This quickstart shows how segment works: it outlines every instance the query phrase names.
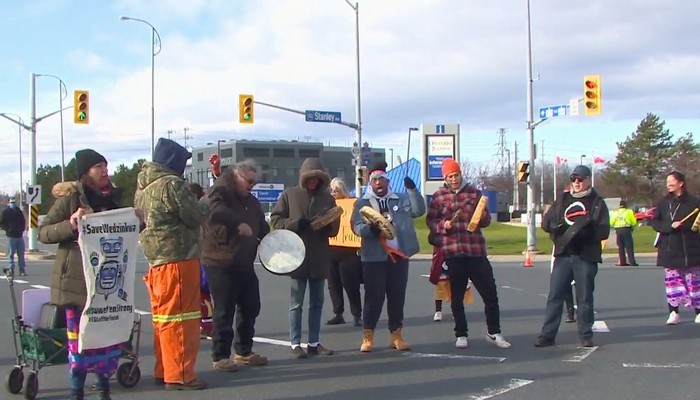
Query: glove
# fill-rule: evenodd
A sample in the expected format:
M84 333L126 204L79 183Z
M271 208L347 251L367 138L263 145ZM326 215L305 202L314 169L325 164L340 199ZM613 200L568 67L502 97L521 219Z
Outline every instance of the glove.
M373 224L371 224L370 227L371 232L377 236L380 236L381 232L381 230L377 225Z
M411 190L415 189L416 187L416 185L414 181L409 177L405 177L404 180L404 185L406 189Z
M308 230L311 226L311 222L309 219L305 218L301 218L298 223L298 229L300 232L303 231Z

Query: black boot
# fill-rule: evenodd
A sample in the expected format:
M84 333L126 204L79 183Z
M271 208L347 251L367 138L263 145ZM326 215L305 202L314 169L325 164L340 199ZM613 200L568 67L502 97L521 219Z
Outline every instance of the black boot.
M84 393L82 392L71 391L71 400L84 400Z
M110 392L108 391L102 391L101 390L99 399L102 400L111 400Z
M335 325L344 324L345 322L344 318L342 314L336 314L334 317L326 322L327 325Z
M575 309L571 308L567 310L567 316L565 322L570 323L576 322L575 313Z
M356 327L362 327L363 325L362 319L361 316L354 316L353 319L353 325Z

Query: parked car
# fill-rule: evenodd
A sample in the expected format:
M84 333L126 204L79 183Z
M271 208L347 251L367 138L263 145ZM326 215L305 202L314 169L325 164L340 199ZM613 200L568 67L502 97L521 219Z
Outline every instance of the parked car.
M637 220L639 224L645 223L643 224L645 224L652 218L653 218L654 211L656 207L651 207L649 209L635 213L635 217Z

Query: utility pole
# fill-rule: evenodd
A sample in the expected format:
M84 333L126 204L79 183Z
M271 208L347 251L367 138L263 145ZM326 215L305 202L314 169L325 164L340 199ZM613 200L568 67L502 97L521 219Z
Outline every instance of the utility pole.
M187 127L183 128L183 138L184 142L183 146L188 149L188 144L187 146L188 140L192 139L192 137L188 135L188 131L190 131L190 128Z
M37 185L36 144L36 126L37 122L36 115L36 90L35 86L36 74L32 73L30 79L30 158L30 185ZM30 226L28 238L29 252L35 252L38 250L37 229L31 226L31 223ZM31 211L31 206L28 207Z
M167 130L167 135L168 139L171 139L172 137L173 132L174 134L174 130Z
M519 188L517 178L514 173L512 176L513 182L513 188L514 198L513 200L516 210L520 210L519 195ZM515 170L517 170L517 165L519 161L518 154L518 143L516 140L514 143L514 162Z
M511 165L512 167L511 160L511 151L510 149L506 149L507 157L507 175L508 177L512 177L512 170ZM511 201L513 199L512 194L510 197Z
M545 164L544 139L543 141L542 139L540 148L539 157L541 160L541 171L540 194L540 210L544 210L544 187L545 177L544 179L545 171Z

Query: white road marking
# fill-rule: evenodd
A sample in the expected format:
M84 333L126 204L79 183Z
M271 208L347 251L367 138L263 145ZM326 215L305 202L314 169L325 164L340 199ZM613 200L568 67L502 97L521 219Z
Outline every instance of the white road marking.
M140 310L139 309L135 309L135 311L137 314L144 315L150 315L151 313L151 312Z
M40 285L31 285L29 286L37 289L49 289L49 287L48 286Z
M696 368L700 368L700 365L696 364L661 364L643 363L639 364L635 363L623 363L623 367L628 368L646 368L669 369L677 369Z
M499 363L503 362L508 358L504 357L473 356L469 355L447 354L424 353L408 352L401 353L407 357L424 358L430 358L453 359L485 361L495 361Z
M259 343L274 345L278 346L291 347L291 342L276 339L260 337L255 337L254 336L253 341ZM302 349L303 348L307 348L307 344L301 344Z
M523 291L524 289L512 287L510 286L500 286L505 289L509 289L519 291Z
M592 328L593 332L599 333L610 332L610 331L605 322L601 320L602 321L595 321L593 324Z
M538 294L538 296L545 297L543 298L548 298L548 294Z
M589 347L591 348L582 347L577 349L577 354L574 355L568 358L563 360L563 361L568 362L581 362L584 360L595 351L598 347L599 346Z
M505 386L496 388L487 388L483 390L480 394L475 395L471 395L466 399L471 400L486 400L506 393L519 388L525 386L534 382L535 381L529 380L511 378Z
M13 282L15 283L19 283L26 284L30 282L24 280L18 279L14 279ZM9 280L9 279L6 275L2 275L1 277L0 275L0 279Z

